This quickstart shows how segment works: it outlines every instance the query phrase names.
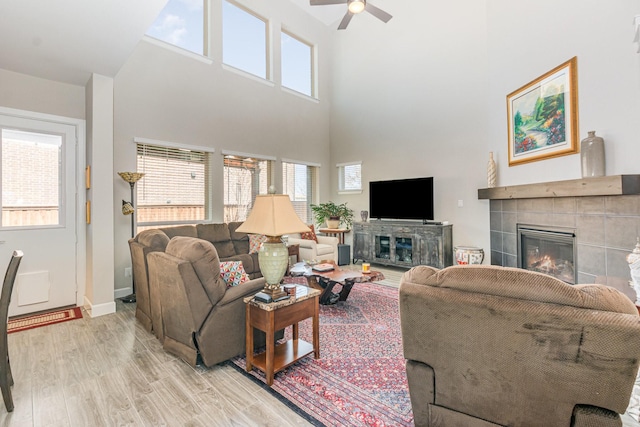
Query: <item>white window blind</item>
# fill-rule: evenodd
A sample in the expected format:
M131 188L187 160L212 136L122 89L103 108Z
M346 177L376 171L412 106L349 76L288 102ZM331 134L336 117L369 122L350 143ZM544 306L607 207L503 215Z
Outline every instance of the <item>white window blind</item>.
M242 221L246 220L248 214L253 206L256 196L260 194L267 194L270 181L272 166L273 162L269 160L264 160L236 155L224 155L224 222Z
M289 195L295 210L301 220L308 224L313 224L312 210L310 206L313 202L315 194L316 183L318 171L317 167L297 163L283 162L282 166L283 170L283 193Z
M361 170L361 162L350 163L338 164L339 182L339 186L338 190L341 192L349 192L351 191L358 192L362 190Z
M137 144L137 171L145 174L143 178L136 184L137 196L135 203L138 223L142 225L150 225L192 223L206 220L206 205L208 196L209 153L205 152L181 148L175 148L145 144Z

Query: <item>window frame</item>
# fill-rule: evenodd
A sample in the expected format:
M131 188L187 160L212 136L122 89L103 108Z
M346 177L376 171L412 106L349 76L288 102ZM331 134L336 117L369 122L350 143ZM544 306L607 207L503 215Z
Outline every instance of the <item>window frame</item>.
M157 37L148 33L157 21L160 16L160 14L145 33L143 37L145 40L152 43L169 49L178 53L184 54L188 56L193 56L197 58L209 58L210 54L210 47L211 31L209 23L210 23L210 0L202 0L202 52L198 52L163 39ZM168 0L168 2L160 13L161 14L169 3L174 0Z
M230 151L226 150L222 150L223 162L223 174L226 175L228 166L226 165L227 157L230 156L240 158L240 160L245 160L249 158L256 160L258 162L268 162L267 167L267 181L265 191L264 193L258 188L254 195L262 194L267 194L269 187L273 184L275 171L276 157ZM223 217L225 222L228 222L226 217L227 201L228 199L227 186L223 184L222 203L223 205ZM225 182L227 176L223 176L223 183ZM251 205L255 202L255 196L254 196ZM242 220L233 220L236 221L242 221L246 220L246 218ZM247 215L250 210L251 208L247 210Z
M221 0L221 7L220 11L222 24L220 33L221 39L221 46L222 50L220 59L223 67L251 78L258 79L263 81L272 82L273 77L271 55L271 37L270 35L271 21L253 10L233 0ZM224 37L225 25L224 8L226 3L232 6L263 22L265 27L264 54L265 65L264 76L258 75L248 70L246 70L235 65L225 62L225 42Z
M280 31L281 35L280 50L281 57L280 60L280 84L283 89L301 95L315 99L318 99L317 93L316 70L316 53L317 47L315 44L308 41L285 27L281 27ZM283 61L282 34L284 34L298 42L309 47L309 73L310 71L309 80L310 78L309 84L310 94L304 93L285 85L283 79L284 70Z
M138 217L136 214L136 233L149 228L156 228L164 226L169 226L195 224L211 222L213 217L212 210L212 202L213 196L212 192L213 172L213 153L215 153L215 149L209 147L197 146L174 142L163 141L145 138L134 137L133 141L136 145L136 170L138 162L138 145L145 145L178 150L192 151L202 153L205 157L205 172L203 194L204 192L204 218L200 220L196 220L164 221L138 221ZM135 189L135 194L134 209L139 209L139 196L140 186L136 184Z
M363 192L362 181L362 161L356 161L350 162L340 163L336 164L338 171L338 194L360 194ZM346 171L349 166L360 166L360 177L359 188L349 189L345 188L346 180Z

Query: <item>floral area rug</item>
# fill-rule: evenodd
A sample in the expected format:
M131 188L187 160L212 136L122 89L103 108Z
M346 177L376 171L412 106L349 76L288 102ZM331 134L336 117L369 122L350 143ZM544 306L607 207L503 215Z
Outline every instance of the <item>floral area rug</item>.
M233 358L230 364L259 383L286 404L313 424L319 426L413 426L413 421L402 350L398 301L398 289L371 283L362 283L354 286L347 301L328 306L320 305L320 360L307 356L286 369L275 374L273 387L266 386L264 373L254 368L250 374L245 372L245 357ZM311 342L311 320L307 319L299 324L301 339ZM286 329L285 339L290 338L291 328Z

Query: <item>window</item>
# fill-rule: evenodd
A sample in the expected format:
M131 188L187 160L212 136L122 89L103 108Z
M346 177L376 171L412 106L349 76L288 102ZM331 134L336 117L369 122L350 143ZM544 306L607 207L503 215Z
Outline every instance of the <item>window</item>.
M318 167L297 163L283 162L283 193L289 195L295 210L301 220L308 224L314 223L310 206L313 202L315 194Z
M147 31L147 35L165 42L196 53L205 56L204 47L205 29L204 0L169 0L165 7L149 30Z
M2 227L11 227L50 225L58 225L60 218L60 204L62 167L62 161L61 157L63 140L61 135L6 129L2 129L1 151L2 159L1 165L2 169Z
M352 163L346 163L338 164L339 181L338 192L362 192L361 169L361 162L354 162Z
M312 69L313 59L312 55L313 51L312 46L283 31L281 34L281 52L282 86L283 86L309 96L313 96L313 80Z
M228 1L223 0L223 59L224 63L267 80L267 28L266 21Z
M262 160L254 158L228 154L224 156L224 222L245 221L252 207L256 196L260 194L267 194L270 183L273 160Z
M209 161L210 153L181 148L175 148L146 144L137 144L137 171L146 174L136 185L137 195L134 206L136 210L138 223L142 226L149 225L155 226L177 224L191 224L208 220L207 209L209 174Z

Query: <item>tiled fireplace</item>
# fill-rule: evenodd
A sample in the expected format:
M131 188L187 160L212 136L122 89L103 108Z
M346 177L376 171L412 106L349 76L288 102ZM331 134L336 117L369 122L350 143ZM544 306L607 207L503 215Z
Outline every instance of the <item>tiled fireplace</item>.
M479 190L479 199L490 199L491 264L514 267L518 267L518 224L532 225L573 231L575 235L574 252L577 283L593 283L598 276L630 278L626 257L633 248L640 233L640 175L624 176L596 178L521 186ZM611 182L625 177L635 177L634 186L615 189ZM584 191L590 186L598 187L598 191L604 195L592 195L593 191ZM548 197L531 197L532 194L549 195ZM533 186L536 191L528 191ZM511 191L514 187L519 191Z

